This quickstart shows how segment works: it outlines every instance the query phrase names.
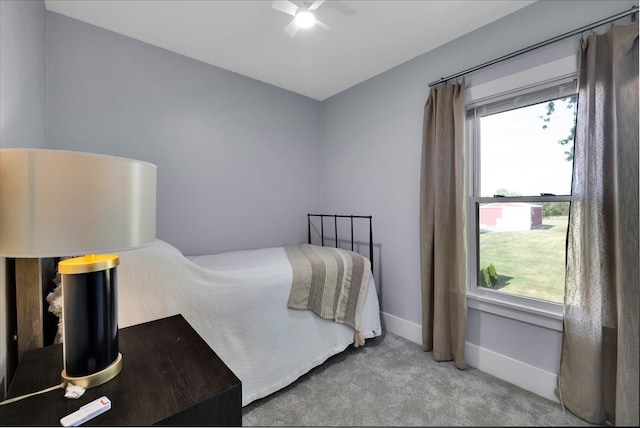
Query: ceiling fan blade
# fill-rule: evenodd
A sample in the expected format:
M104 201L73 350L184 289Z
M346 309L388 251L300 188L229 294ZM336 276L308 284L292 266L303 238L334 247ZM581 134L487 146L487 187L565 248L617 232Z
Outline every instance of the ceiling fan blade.
M349 15L353 15L356 11L352 8L346 5L346 4L339 0L335 0L327 3L326 7L335 9L344 15L349 16Z
M296 34L299 29L299 27L296 23L295 20L292 20L288 25L284 27L284 31L291 37L292 37Z
M294 4L287 0L273 0L272 4L272 8L279 11L283 12L292 16L295 16L298 8L298 6Z
M308 10L313 11L315 10L323 4L325 0L315 0L311 5Z
M331 27L323 22L316 19L315 24L316 24L322 28L326 30L329 30Z

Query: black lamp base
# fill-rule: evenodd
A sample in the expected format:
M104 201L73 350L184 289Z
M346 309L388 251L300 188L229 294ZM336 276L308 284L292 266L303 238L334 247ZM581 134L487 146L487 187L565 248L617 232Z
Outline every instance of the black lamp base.
M119 374L122 368L122 356L118 351L117 296L117 286L116 269L120 258L116 255L88 255L61 261L57 266L62 278L63 315L63 341L64 369L62 373L63 381L87 388L93 387L107 382Z
M63 370L61 376L63 381L87 389L95 387L105 383L117 376L122 369L122 356L119 352L117 358L111 365L98 372L84 376L77 377L69 376L67 375L65 370Z

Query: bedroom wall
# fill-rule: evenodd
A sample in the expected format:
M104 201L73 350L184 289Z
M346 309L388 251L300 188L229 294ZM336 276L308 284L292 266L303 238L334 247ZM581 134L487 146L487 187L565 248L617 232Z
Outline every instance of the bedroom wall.
M46 121L45 30L46 9L42 2L10 1L2 0L0 4L0 148L43 147L45 143ZM6 384L5 377L7 366L7 309L6 260L0 257L0 333L0 397L4 396Z
M306 212L319 209L320 143L319 127L321 107L319 102L275 87L52 12L47 12L47 75L49 86L47 103L48 119L47 148L93 152L144 160L158 165L157 237L170 243L189 255L300 243L306 239Z
M322 130L323 163L332 166L323 170L323 209L330 211L355 211L373 215L376 250L382 262L376 280L380 289L382 311L387 329L421 344L421 324L419 250L419 183L423 111L431 82L599 20L630 9L637 1L570 1L539 1L495 22L403 64L324 101ZM482 360L482 369L499 375L502 367L515 367L510 380L525 383L544 377L547 394L553 396L553 385L559 360L561 332L470 308L468 312L467 337L468 357ZM565 55L576 54L578 47L576 38L568 51Z

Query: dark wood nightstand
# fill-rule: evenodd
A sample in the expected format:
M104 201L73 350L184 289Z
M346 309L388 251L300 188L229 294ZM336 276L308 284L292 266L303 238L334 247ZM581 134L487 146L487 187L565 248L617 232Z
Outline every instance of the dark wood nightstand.
M44 426L60 426L60 419L77 410L81 406L102 396L107 396L112 402L112 409L82 425L122 425L131 426L154 425L173 425L242 426L242 399L241 382L186 321L181 314L119 330L119 349L123 356L123 370L118 376L105 384L87 390L83 396L76 400L64 398L64 391L60 389L9 404L0 407L0 425L9 426L31 425ZM63 368L62 345L54 345L24 353L8 391L8 398L19 396L51 387L61 382L60 374Z

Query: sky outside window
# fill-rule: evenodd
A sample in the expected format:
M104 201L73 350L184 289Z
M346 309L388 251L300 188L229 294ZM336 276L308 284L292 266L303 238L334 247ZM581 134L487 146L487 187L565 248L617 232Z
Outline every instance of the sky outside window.
M568 101L555 100L555 111L551 114L549 122L545 123L541 117L546 117L548 102L533 105L487 116L481 118L481 197L492 196L505 188L510 195L537 196L544 192L559 195L569 195L571 191L572 161L567 161L565 152L570 151L573 143L562 145L557 142L568 137L574 125L574 107L568 108Z

